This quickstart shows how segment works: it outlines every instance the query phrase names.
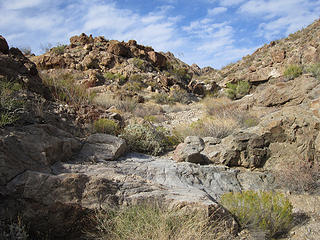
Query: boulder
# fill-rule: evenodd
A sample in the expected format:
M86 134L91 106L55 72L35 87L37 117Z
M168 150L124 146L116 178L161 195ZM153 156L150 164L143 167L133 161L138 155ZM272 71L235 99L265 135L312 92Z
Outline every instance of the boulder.
M84 160L88 160L97 162L102 161L116 160L121 156L127 151L127 147L126 142L122 139L115 136L110 135L106 134L94 134L89 136L86 141L82 149L79 154L79 158Z
M78 36L74 36L70 38L70 42L72 47L75 46L79 45L83 45L84 46L86 44L93 43L94 39L93 39L91 34L89 37L84 33L83 33Z
M153 51L149 51L148 54L149 59L154 63L154 65L161 68L166 67L166 57L163 55L157 52Z
M109 42L109 45L107 50L108 52L118 56L126 57L130 57L130 50L125 46L121 43L113 40Z
M178 162L188 162L200 164L204 164L208 163L207 159L201 152L204 148L204 142L200 137L194 136L188 136L187 138L186 136L184 143L179 144L175 149L173 159Z
M9 47L7 42L5 38L1 35L0 36L0 52L4 54L8 54L9 52Z
M46 172L50 172L50 166L56 162L61 161L66 161L70 159L74 153L80 150L81 145L79 140L78 140L68 133L61 130L51 125L36 125L26 126L20 129L12 131L5 131L1 134L0 141L0 186L5 184L18 175L28 170Z

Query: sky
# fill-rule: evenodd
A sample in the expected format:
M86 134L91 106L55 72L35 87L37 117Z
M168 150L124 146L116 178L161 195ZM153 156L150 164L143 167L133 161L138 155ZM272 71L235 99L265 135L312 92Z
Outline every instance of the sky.
M273 40L280 39L310 24L320 17L320 0L200 0L196 1L186 0L85 0L0 0L0 35L4 36L8 42L10 47L29 48L36 54L41 54L46 46L61 44L69 44L69 37L83 33L95 36L103 36L107 39L126 40L135 39L140 44L154 47L155 51L171 52L177 57L189 64L195 63L201 67L210 66L218 69L251 53L256 49Z

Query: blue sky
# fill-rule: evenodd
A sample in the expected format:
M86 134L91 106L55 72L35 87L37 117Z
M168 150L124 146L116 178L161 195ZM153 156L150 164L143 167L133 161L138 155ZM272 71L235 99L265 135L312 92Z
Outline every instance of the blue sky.
M96 36L102 35L109 39L126 40L135 39L140 44L151 46L158 51L170 51L188 64L197 63L200 67L209 66L219 68L244 56L251 53L257 48L270 41L282 38L310 24L320 17L320 0L200 0L196 1L186 0L124 0L120 1L106 0L0 0L0 34L6 38L10 46L21 47L29 47L37 54L41 53L41 47L50 44L68 44L71 36L84 32Z

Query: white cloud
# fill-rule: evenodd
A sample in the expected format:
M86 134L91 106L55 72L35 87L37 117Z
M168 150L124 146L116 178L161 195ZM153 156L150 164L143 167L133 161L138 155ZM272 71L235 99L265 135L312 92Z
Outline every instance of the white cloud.
M227 8L223 7L215 7L217 8L209 9L208 10L208 15L211 16L217 15L223 13L227 11Z
M40 5L45 0L11 0L3 3L2 6L3 7L9 10L16 10L21 9L34 7Z
M303 0L254 0L250 0L242 5L239 10L239 12L245 14L249 14L253 16L260 22L259 27L259 34L265 37L266 39L271 40L275 38L284 33L287 35L294 32L311 23L315 19L319 17L320 6L320 2L307 1Z

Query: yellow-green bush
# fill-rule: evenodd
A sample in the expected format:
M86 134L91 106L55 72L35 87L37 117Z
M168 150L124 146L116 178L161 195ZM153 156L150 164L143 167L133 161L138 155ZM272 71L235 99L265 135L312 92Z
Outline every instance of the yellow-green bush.
M172 141L168 138L169 134L162 128L156 127L150 123L140 124L131 124L125 127L123 131L120 136L125 139L131 150L143 153L154 155L160 155L166 151L171 150L175 147Z
M284 76L289 79L293 79L298 77L303 73L303 69L302 66L293 64L294 65L290 65L285 69L284 74Z
M51 51L57 55L61 55L64 54L65 48L68 46L66 45L58 44L57 46L52 48Z
M226 88L227 86L226 94L227 92L227 96L231 99L237 99L241 98L250 92L250 87L251 87L249 82L247 81L238 81L238 82L234 84L232 83L227 83Z
M313 76L314 77L318 79L319 81L320 79L320 63L317 63L309 65L306 69L306 71L311 73Z
M133 65L141 70L144 70L145 69L145 65L144 60L143 60L139 58L133 58Z
M12 81L7 81L7 80L3 78L1 79L0 80L0 127L16 122L19 118L20 117L16 114L16 110L23 107L24 103L20 100L17 99L15 95L22 89L22 87L19 83Z
M102 133L114 135L118 135L120 132L120 128L119 124L115 121L110 119L102 118L97 120L93 123L95 132L100 133Z
M288 231L292 224L293 217L292 214L292 206L288 199L281 193L259 191L259 192L249 190L243 192L227 193L221 196L221 204L225 207L235 216L242 228L250 228L266 232L267 237L271 238L282 234Z
M119 84L122 85L127 81L127 78L119 73L115 73L115 74L110 72L107 72L104 74L104 78L107 80L112 80L110 81L118 80Z
M201 240L214 240L226 239L230 240L234 239L231 233L225 227L222 222L214 221L210 221L208 217L200 211L185 211L178 209L170 209L159 206L156 204L141 204L117 209L106 209L98 211L93 218L93 224L96 228L86 233L89 239L122 240Z

